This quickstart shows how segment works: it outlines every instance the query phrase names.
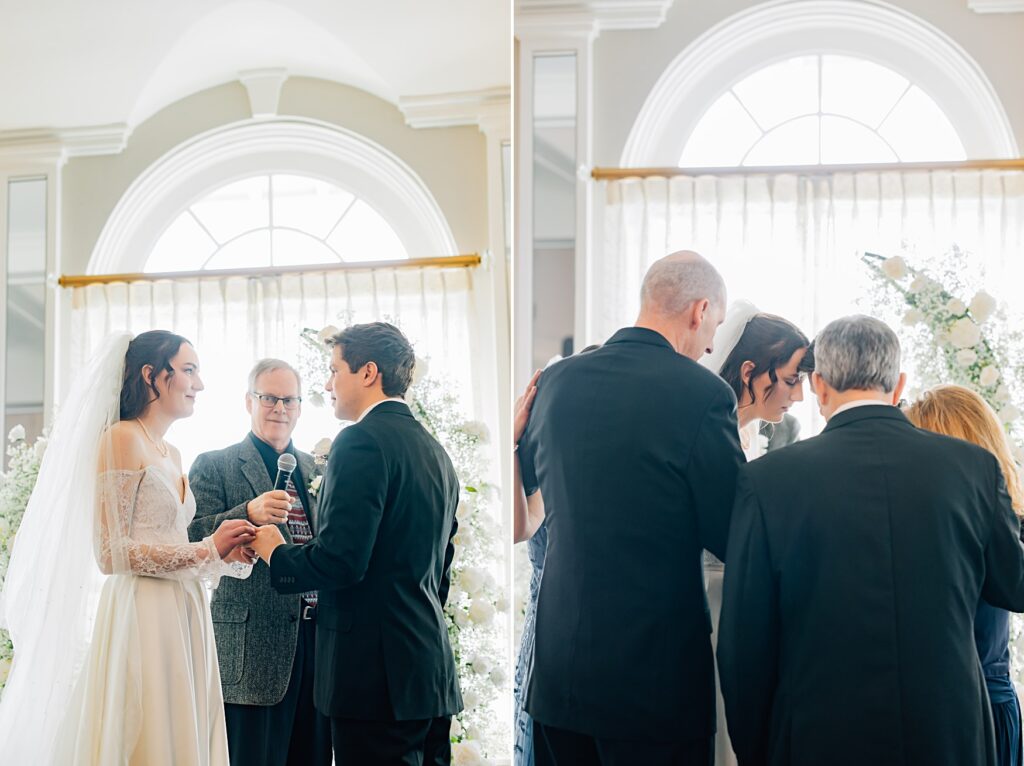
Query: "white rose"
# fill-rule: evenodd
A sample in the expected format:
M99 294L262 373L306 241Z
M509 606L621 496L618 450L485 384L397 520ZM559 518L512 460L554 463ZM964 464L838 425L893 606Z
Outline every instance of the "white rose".
M411 383L411 387L415 387L424 379L428 372L429 368L429 364L427 360L416 356L415 361L413 375Z
M481 675L486 675L491 669L490 663L484 655L476 654L468 662L474 673Z
M1006 403L1010 401L1011 397L1011 392L1007 385L1001 383L994 395L994 399L999 403Z
M1005 424L1010 424L1019 418L1021 414L1018 408L1012 404L1008 404L999 411L1000 420Z
M308 490L309 494L316 496L320 489L323 479L323 475L317 475L311 480Z
M469 617L473 623L480 625L486 625L494 618L495 614L494 606L488 601L477 597L471 604L469 610Z
M953 323L949 333L950 342L957 348L968 348L977 345L981 339L981 331L979 326L970 318L964 317Z
M464 709L468 711L478 706L482 700L481 699L479 694L471 689L463 692Z
M947 303L945 307L950 314L957 315L961 315L965 313L968 307L960 300L956 298L952 298Z
M334 336L338 334L339 330L338 328L332 325L328 325L321 329L317 336L319 341L324 344L328 343Z
M986 321L994 313L997 306L995 299L982 289L974 297L971 301L969 307L972 315L977 322L982 323Z
M979 381L982 386L988 387L993 385L998 381L1000 376L997 368L992 365L987 365L982 370L979 376Z
M488 444L490 437L489 430L486 424L480 421L467 421L463 425L461 430L468 435L476 438L482 444Z
M320 439L314 446L311 453L315 456L323 457L329 454L333 444L333 441L329 438L324 437Z
M453 766L485 766L486 763L477 743L470 741L452 743L452 762Z
M476 594L484 585L486 581L486 573L478 567L468 567L459 573L458 581L460 585L465 591L471 595Z
M507 677L503 669L499 667L494 667L489 674L489 679L493 685L500 688L505 684Z
M903 315L903 324L908 325L913 325L918 323L924 321L925 317L924 313L920 310L916 308L911 308Z
M460 722L457 718L453 717L451 720L450 732L450 736L456 738L461 736L463 732L462 726Z
M914 294L924 291L930 287L930 281L925 275L917 275L911 283L908 291Z
M883 261L881 268L885 275L891 279L896 280L902 279L903 277L907 276L908 272L906 261L900 256L894 256Z
M11 662L8 658L0 659L0 684L4 684L6 681L10 671L11 667Z
M465 610L460 608L455 610L453 617L453 621L461 628L465 628L469 624L470 620L469 616Z
M37 460L42 460L44 454L46 449L47 444L45 440L40 439L36 441L33 447L33 451L35 456Z
M972 347L967 349L962 349L956 353L956 362L962 367L967 368L976 362L978 357L976 352Z
M13 427L9 432L8 437L8 441L12 442L25 440L26 434L24 427L20 424Z

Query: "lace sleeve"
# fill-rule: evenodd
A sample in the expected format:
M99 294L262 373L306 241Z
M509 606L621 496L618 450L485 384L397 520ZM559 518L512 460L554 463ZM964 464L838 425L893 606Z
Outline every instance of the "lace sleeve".
M102 571L107 574L131 574L176 579L199 578L208 581L215 587L221 575L246 578L253 567L237 564L224 564L210 536L197 543L186 542L157 541L160 536L159 514L167 509L139 507L139 491L146 471L115 470L102 473L98 484L99 540L99 561Z

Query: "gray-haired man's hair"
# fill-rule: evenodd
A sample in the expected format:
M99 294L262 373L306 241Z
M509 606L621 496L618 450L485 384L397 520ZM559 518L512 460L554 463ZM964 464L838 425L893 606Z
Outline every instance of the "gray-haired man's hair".
M706 260L698 257L690 260L663 259L654 263L645 274L641 289L641 309L669 316L678 315L695 301L706 299L719 304L724 304L726 291L724 282L718 271Z
M839 392L850 390L878 390L886 393L894 391L899 380L901 356L900 344L894 331L880 320L864 315L852 315L832 321L816 337L814 343L814 359L815 371L820 374L827 384Z
M282 369L287 370L294 374L298 383L299 394L301 397L302 389L302 378L298 371L288 363L282 360L274 358L265 358L258 361L251 370L248 377L248 392L256 391L256 383L259 377L266 373Z

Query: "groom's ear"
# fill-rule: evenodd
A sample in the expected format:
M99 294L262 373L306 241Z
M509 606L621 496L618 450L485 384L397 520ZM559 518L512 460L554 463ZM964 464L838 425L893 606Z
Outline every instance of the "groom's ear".
M380 376L380 372L375 362L369 361L363 368L363 385L367 387L373 386Z

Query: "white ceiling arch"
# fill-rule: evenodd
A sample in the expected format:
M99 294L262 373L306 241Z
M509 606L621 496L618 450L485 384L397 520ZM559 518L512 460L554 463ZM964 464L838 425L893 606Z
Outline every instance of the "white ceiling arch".
M141 272L153 247L169 223L193 201L232 181L262 173L285 172L311 176L335 183L365 199L391 225L411 258L457 255L456 243L445 217L428 188L411 168L383 147L351 131L313 120L293 118L264 122L251 120L215 129L195 137L167 153L143 172L122 196L105 225L88 264L88 274Z
M3 12L0 41L0 132L43 128L56 129L81 126L124 125L131 129L160 109L192 93L238 79L241 71L271 68L286 69L291 76L315 77L356 86L397 105L402 98L509 88L511 20L506 0L446 0L443 4L409 0L390 0L376 3L363 0L180 0L174 3L152 3L133 0L50 0L39 3L21 3Z
M1006 113L982 69L959 44L935 27L911 13L878 0L775 0L733 15L712 28L681 52L663 73L648 96L633 125L621 158L622 167L676 166L686 141L706 108L732 84L765 65L806 53L839 53L864 58L895 70L922 88L950 118L970 158L1017 157L1018 149Z

